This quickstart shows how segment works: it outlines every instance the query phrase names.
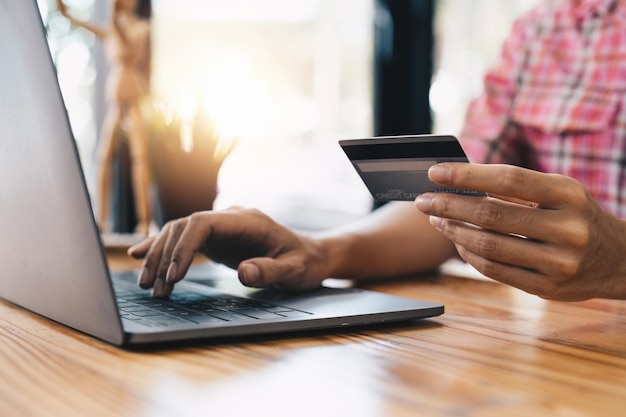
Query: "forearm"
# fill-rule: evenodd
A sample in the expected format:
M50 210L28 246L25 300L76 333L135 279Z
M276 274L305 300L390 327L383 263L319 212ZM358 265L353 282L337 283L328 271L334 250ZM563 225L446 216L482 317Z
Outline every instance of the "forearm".
M359 220L342 228L329 231L317 237L328 268L326 276L338 278L346 278L359 280L403 276L431 270L447 259L455 255L456 251L453 244L430 225L428 217L419 212L411 202L388 204Z
M72 24L76 26L81 27L93 33L96 37L100 38L104 38L106 32L103 28L99 26L76 18L69 13L68 12L63 2L59 0L57 3L61 15L68 19Z

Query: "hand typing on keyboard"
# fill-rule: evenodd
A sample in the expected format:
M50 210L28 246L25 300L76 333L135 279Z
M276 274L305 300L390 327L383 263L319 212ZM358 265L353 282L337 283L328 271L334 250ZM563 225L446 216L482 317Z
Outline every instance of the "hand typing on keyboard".
M168 326L172 324L195 325L210 322L216 323L235 322L250 320L274 320L278 318L290 318L312 314L300 310L263 301L226 294L220 292L213 295L183 290L174 292L167 300L152 298L136 287L129 285L128 281L116 279L114 284L120 316L124 320L138 322L145 326L154 327Z
M138 285L143 288L152 288L152 295L156 297L165 297L171 293L175 284L184 277L191 264L196 253L201 253L216 262L224 264L237 270L240 281L245 285L253 287L265 287L275 285L288 290L303 290L318 287L327 276L327 272L319 246L313 239L298 234L272 220L260 211L252 209L231 208L226 210L201 212L167 223L157 236L151 237L131 247L127 253L136 258L144 258L143 266L138 278Z

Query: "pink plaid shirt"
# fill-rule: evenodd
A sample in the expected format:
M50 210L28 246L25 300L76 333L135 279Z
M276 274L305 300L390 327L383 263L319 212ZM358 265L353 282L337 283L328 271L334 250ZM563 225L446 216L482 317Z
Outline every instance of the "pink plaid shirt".
M460 139L470 159L475 162L514 164L541 171L567 175L580 181L603 208L621 218L626 218L626 0L583 0L578 8L569 0L544 0L541 4L516 21L509 37L503 45L498 62L485 76L485 93L470 104Z

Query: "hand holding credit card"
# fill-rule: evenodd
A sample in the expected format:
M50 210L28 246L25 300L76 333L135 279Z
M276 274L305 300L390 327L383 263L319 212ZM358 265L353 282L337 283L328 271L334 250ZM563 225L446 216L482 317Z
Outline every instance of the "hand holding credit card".
M411 136L390 136L360 139L348 139L339 141L340 145L376 201L412 201L419 195L426 192L447 192L475 196L481 196L486 194L476 191L452 189L433 183L428 177L428 169L433 165L444 162L470 162L455 136L445 135L413 135Z

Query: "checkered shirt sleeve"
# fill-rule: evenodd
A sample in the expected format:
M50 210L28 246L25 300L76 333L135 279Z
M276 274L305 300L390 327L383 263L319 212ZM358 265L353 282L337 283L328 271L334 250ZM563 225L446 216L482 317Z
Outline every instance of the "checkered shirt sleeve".
M470 103L463 128L459 137L472 162L513 164L541 171L567 175L580 181L603 208L622 219L626 216L626 0L585 0L579 8L564 0L547 0L517 20L514 24L510 35L503 45L497 62L484 77L484 93Z

